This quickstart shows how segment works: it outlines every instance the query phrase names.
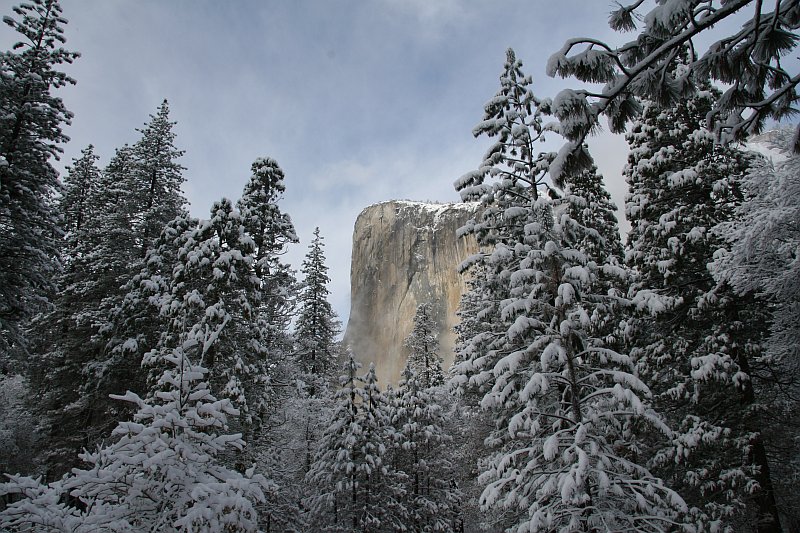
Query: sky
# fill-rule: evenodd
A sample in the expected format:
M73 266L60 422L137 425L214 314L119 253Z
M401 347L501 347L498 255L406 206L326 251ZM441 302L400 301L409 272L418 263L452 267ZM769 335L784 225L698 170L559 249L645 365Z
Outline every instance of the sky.
M184 190L194 216L206 218L213 202L223 197L238 199L256 157L274 157L286 174L286 192L280 207L291 216L301 242L289 251L285 259L299 270L317 225L323 237L331 284L331 302L344 323L349 315L351 237L357 214L370 204L393 199L446 202L460 201L452 182L478 165L491 140L472 137L471 130L482 119L483 105L497 92L507 47L512 47L533 79L533 91L539 97L551 96L577 82L548 78L544 73L547 60L570 37L589 35L620 42L605 22L612 3L600 0L202 0L61 0L66 26L67 49L78 51L83 56L63 69L78 82L58 92L75 118L65 130L70 139L57 166L61 171L91 143L104 167L116 148L138 141L140 129L165 97L169 102L187 182ZM591 140L590 147L615 202L622 204L626 184L620 174L628 151L623 137L605 134ZM0 29L0 47L9 49L17 37L6 28ZM17 1L0 0L1 15L8 15Z

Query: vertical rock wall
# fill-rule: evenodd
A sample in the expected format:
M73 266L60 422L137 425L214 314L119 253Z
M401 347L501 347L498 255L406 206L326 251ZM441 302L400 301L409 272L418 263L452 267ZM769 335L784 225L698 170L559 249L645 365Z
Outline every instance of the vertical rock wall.
M447 368L452 363L455 337L452 328L457 322L456 311L466 283L457 268L464 259L478 250L473 238L457 238L457 230L473 217L477 209L476 204L431 204L402 201L390 201L368 207L357 218L354 230L351 269L351 310L344 340L363 364L375 361L380 381L397 384L407 357L403 343L412 328L417 305L423 302L432 302L434 316L440 326L440 352Z

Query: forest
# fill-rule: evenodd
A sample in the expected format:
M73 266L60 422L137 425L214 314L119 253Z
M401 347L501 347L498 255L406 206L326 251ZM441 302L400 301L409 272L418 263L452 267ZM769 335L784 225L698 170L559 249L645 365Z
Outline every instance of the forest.
M607 23L633 39L616 47L594 38L572 38L550 57L546 73L576 83L552 97L537 96L524 64L509 47L496 91L475 114L474 136L492 143L477 168L454 181L461 199L481 207L458 234L476 239L481 250L460 265L469 286L460 302L454 365L445 368L430 303L419 304L406 345L409 357L398 386L384 386L369 354L354 354L341 341L341 325L329 301L324 229L317 227L298 275L285 260L286 249L299 241L290 215L281 208L287 176L273 157L256 157L239 199L221 198L202 220L190 215L182 189L187 181L166 99L137 131L138 141L118 148L105 166L89 144L60 177L53 163L68 140L62 129L74 118L56 92L75 81L62 71L80 55L65 48L69 29L58 0L26 0L2 20L18 33L19 44L0 55L0 473L0 530L13 532L242 531L287 532L601 532L772 533L800 531L800 373L800 128L796 124L799 3L795 0L641 0L613 6ZM623 239L610 195L586 142L604 127L628 140L625 216L632 228ZM744 23L709 46L703 39L709 29L736 15ZM538 151L544 140L558 140L558 151Z

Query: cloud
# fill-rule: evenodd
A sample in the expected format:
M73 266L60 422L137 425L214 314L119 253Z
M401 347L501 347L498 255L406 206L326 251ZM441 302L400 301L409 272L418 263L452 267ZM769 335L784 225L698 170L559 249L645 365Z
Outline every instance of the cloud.
M319 226L326 243L326 256L331 278L332 303L342 319L346 320L349 314L349 280L352 231L358 214L369 205L391 199L408 199L422 201L459 201L458 195L452 185L453 180L477 164L480 151L454 145L431 156L420 156L408 149L377 150L368 157L360 159L344 158L326 164L304 179L297 179L287 169L287 190L283 207L291 216L302 241L302 246L293 248L286 257L298 268L306 251L314 228Z
M169 99L179 148L185 149L186 189L195 216L205 217L215 199L239 197L255 157L270 156L277 160L287 175L287 194L282 208L293 217L302 241L287 256L298 269L317 224L325 238L336 310L345 318L348 313L350 242L355 217L368 204L391 199L456 201L453 181L479 163L489 141L471 137L472 128L481 119L484 103L496 92L507 46L513 46L534 80L534 92L549 97L568 83L543 76L546 59L566 38L581 34L606 35L604 3L569 0L548 3L526 0L479 1L469 0L398 0L309 2L176 2L92 0L61 0L68 23L66 28L67 48L81 51L82 57L66 69L79 83L60 92L75 117L61 168L91 142L105 165L116 148L139 139L135 129L142 126L164 97ZM594 153L617 201L625 190L619 174L626 150L624 142L593 140ZM8 48L13 35L0 28L0 43Z

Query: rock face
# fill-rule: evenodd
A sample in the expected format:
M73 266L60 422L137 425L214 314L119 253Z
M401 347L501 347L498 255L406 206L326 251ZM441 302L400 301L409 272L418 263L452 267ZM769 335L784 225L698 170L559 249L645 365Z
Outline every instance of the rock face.
M474 239L457 237L457 230L473 217L477 209L477 204L431 204L402 201L390 201L370 206L362 211L355 222L351 268L351 310L344 340L359 360L366 365L375 361L380 381L396 384L405 365L407 351L403 345L412 328L417 305L424 302L432 303L434 317L439 325L440 354L444 359L444 367L448 368L454 357L453 349L455 338L452 328L457 322L456 311L466 282L457 267L478 249Z

